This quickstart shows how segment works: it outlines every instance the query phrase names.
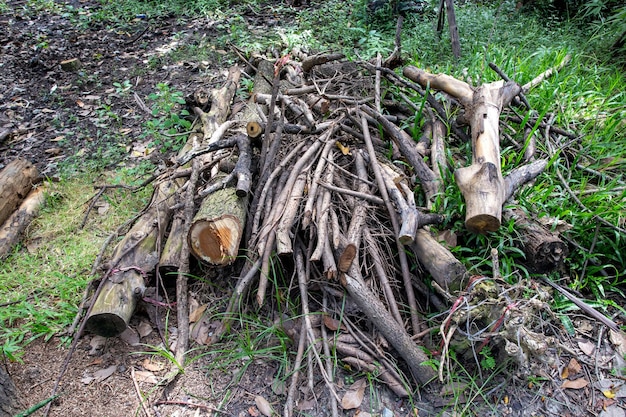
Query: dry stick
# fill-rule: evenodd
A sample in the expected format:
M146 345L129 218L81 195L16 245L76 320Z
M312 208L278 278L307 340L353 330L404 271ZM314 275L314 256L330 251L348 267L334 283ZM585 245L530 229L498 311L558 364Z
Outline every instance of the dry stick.
M464 142L469 142L471 138L455 124L450 122L448 118L448 113L441 103L440 104L432 94L426 92L417 84L407 80L401 77L393 71L387 68L377 68L370 64L365 63L364 65L371 71L380 70L387 78L389 80L395 84L400 86L409 88L417 92L420 96L425 97L429 105L436 113L439 119L443 122L450 125L450 130Z
M268 192L274 189L270 186L276 178L287 166L296 155L298 155L306 143L304 140L296 145L294 147L290 153L282 159L280 163L268 177L262 188L260 194L255 192L255 196L260 195L256 202L256 209L251 208L251 212L253 212L254 216L250 233L250 237L246 240L250 242L254 241L258 236L260 224L260 220L263 210L260 208L264 206Z
M533 88L542 82L547 78L551 77L554 73L560 71L564 66L568 64L572 57L568 54L564 58L560 64L552 68L547 69L547 70L540 74L532 80L522 86L522 92L526 93Z
M491 62L487 65L495 72L506 82L511 81L511 80L495 63ZM518 96L520 100L526 107L526 108L531 109L531 107L526 97L525 96L523 91L518 94Z
M293 373L291 377L291 381L284 407L284 417L290 417L293 415L294 399L298 383L299 374L304 352L304 348L306 343L306 323L303 319L302 321L297 351L293 366Z
M399 237L400 228L397 219L395 210L392 205L379 167L369 132L369 127L366 119L361 117L361 126L370 160L371 164L379 189L387 208L394 232L394 236L398 249L398 253L408 305L410 310L411 322L414 333L422 331L420 321L417 315L417 305L411 280L407 257L404 249L404 245L400 242Z
M310 164L310 160L319 150L323 142L334 132L335 128L331 128L327 132L329 136L323 135L311 144L309 148L295 164L291 169L290 175L275 202L271 212L267 217L264 226L260 232L259 240L262 238L264 247L262 265L262 269L259 281L256 299L258 305L261 306L264 300L269 278L270 257L274 246L276 235L275 228L279 220L284 214L287 199L293 189L295 183L300 173L306 169L306 165Z
M321 259L326 243L328 235L328 221L331 202L331 192L325 189L322 193L321 198L317 198L318 203L317 216L317 226L316 230L317 234L317 244L315 249L309 259L312 261L317 261ZM334 168L331 164L326 171L324 181L329 183L332 182L334 173ZM329 153L328 158L332 162L332 153Z
M327 374L326 370L317 350L315 346L316 342L316 338L313 329L310 317L310 312L308 300L308 291L307 278L305 269L303 249L301 247L296 250L296 270L301 297L302 308L302 315L305 322L305 326L310 350L312 351L318 365L323 378L332 396L339 402L339 398L334 388L331 375Z
M374 98L374 104L375 108L378 112L382 112L381 103L381 74L379 70L375 71ZM382 61L382 57L380 53L377 53L376 62L376 67L381 67Z
M277 254L280 255L289 254L293 252L292 241L290 234L298 212L298 208L303 197L306 184L306 173L303 172L299 174L285 207L285 210L279 221L276 231L276 240Z
M142 397L141 391L135 376L135 373L134 366L131 366L131 376L135 390L139 400L142 409L146 417L150 417L150 415L147 409L143 398Z
M326 371L328 375L333 376L334 365L330 348L328 341L328 336L326 326L322 325L321 328L322 343L326 367ZM331 402L332 417L338 417L338 412L337 401L332 395L330 398ZM324 314L328 314L328 296L327 292L323 292L322 307L322 311Z
M383 266L384 265L377 242L373 237L368 227L364 227L363 234L369 253L372 258L379 282L383 289L387 302L392 314L398 323L402 324L403 322L393 291L390 284L389 279Z
M323 187L331 191L338 193L347 195L361 199L376 205L383 205L384 201L380 198L376 196L366 194L346 188L338 187L327 183L319 182L318 184Z
M365 113L374 118L392 138L397 145L401 152L407 159L410 164L414 169L416 174L420 180L427 199L432 200L438 191L438 185L436 182L436 176L424 161L420 154L416 150L415 142L409 135L394 124L387 120L382 114L367 106L363 106L362 109Z
M324 171L329 154L332 148L335 144L329 140L326 143L322 151L312 178L306 202L303 211L304 215L301 226L303 230L307 229L310 224L312 217L312 213L315 200L317 197L317 193L319 182Z

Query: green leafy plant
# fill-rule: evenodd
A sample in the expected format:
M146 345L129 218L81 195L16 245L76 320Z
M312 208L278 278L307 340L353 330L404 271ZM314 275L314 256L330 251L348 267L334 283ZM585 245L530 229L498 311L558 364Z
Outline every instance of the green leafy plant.
M186 103L182 92L174 90L167 84L160 83L156 85L157 90L149 95L148 98L152 105L152 114L154 118L145 122L146 133L153 137L152 146L159 149L162 152L177 151L185 142L184 136L178 134L187 130L191 127L191 122L184 117L189 116L189 111L180 107Z

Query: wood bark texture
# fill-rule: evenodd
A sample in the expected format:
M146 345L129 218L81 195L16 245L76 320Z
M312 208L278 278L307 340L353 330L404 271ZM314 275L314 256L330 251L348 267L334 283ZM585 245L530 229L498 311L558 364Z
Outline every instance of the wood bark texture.
M472 136L472 165L455 170L455 178L466 202L466 216L465 225L471 231L477 233L497 231L501 223L502 206L507 196L506 185L501 171L499 125L499 119L502 109L522 90L516 83L499 81L473 88L469 84L444 74L434 75L415 67L408 66L404 71L405 76L425 87L427 86L444 91L458 99L465 108L465 118L469 120Z
M203 200L200 208L194 218L188 236L189 246L192 254L206 263L216 265L227 265L233 263L237 256L246 220L247 197L240 198L233 187L218 190Z
M0 365L0 417L12 417L18 414L21 410L22 406L19 401L17 391L13 382L10 376L6 371L4 365Z
M138 300L143 296L146 286L147 275L152 272L158 263L160 247L163 236L171 216L171 207L174 201L173 197L178 188L175 182L167 181L159 184L153 194L150 205L115 249L111 261L111 268L104 278L106 281L93 305L90 313L86 320L86 329L96 334L106 337L111 337L119 334L125 330L135 309Z
M28 160L21 158L17 158L6 165L0 173L0 224L4 223L19 205L24 198L30 193L33 185L39 182L39 176L37 168Z
M3 259L10 254L11 250L21 239L26 229L34 218L45 201L44 187L40 187L32 190L22 202L17 210L13 212L9 218L2 225L0 229L0 259Z

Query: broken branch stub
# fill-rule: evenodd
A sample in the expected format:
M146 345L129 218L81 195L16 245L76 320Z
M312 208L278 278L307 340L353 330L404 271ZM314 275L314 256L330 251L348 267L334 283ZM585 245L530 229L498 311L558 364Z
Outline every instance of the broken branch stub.
M425 87L429 85L434 89L442 90L458 99L465 109L465 117L470 123L472 138L472 165L455 170L455 179L462 193L466 203L466 226L471 232L482 233L495 231L500 227L502 207L507 195L506 187L501 170L499 139L499 117L502 110L521 90L520 86L513 82L498 81L475 88L464 82L444 74L435 75L409 65L404 71L405 76Z

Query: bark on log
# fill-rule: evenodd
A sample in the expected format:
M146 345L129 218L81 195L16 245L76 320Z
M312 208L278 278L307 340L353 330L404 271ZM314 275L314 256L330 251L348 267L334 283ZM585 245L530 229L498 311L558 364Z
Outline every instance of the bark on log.
M215 265L229 265L236 259L246 219L247 197L240 198L237 194L236 190L233 186L214 192L204 199L200 208L194 218L188 236L190 252L201 261Z
M364 283L361 279L357 278L358 274L353 276L345 273L342 278L342 282L351 297L358 306L407 363L415 380L422 385L426 384L435 377L433 369L429 365L423 364L429 359L411 338L402 325L396 322L381 302ZM354 265L349 269L353 273L357 270Z
M512 219L515 224L515 228L520 234L520 241L522 249L526 255L526 258L529 268L539 273L545 273L562 267L565 260L569 252L566 244L560 239L556 233L551 232L531 219L520 209L506 209L503 214L505 219Z
M415 241L412 247L416 255L422 264L441 288L453 295L465 286L469 275L465 267L453 255L432 236L430 232L424 229L417 230Z
M473 152L471 165L455 170L455 178L466 202L466 226L471 232L482 233L498 230L501 222L502 205L506 199L507 190L501 171L499 140L499 117L502 110L521 90L520 86L512 82L498 81L475 88L464 82L444 74L434 75L412 66L407 66L404 71L404 75L421 85L444 91L458 99L464 107L471 127Z
M12 249L20 240L25 230L34 218L45 201L44 188L40 187L30 192L26 198L19 207L4 223L0 229L0 259L6 258L10 253Z
M106 337L116 336L125 330L134 311L138 299L142 297L146 287L145 279L148 273L153 271L159 260L159 250L162 238L171 216L171 211L174 201L174 195L178 189L176 181L167 181L159 184L152 196L151 202L148 208L136 222L120 243L115 248L111 262L112 267L103 279L106 279L86 321L85 329L93 333Z
M0 224L4 223L11 215L21 202L31 191L33 184L38 183L38 169L29 161L22 158L17 158L8 164L0 173Z
M20 411L21 405L18 399L16 388L10 376L6 371L3 365L0 365L0 417L11 417L17 415Z

